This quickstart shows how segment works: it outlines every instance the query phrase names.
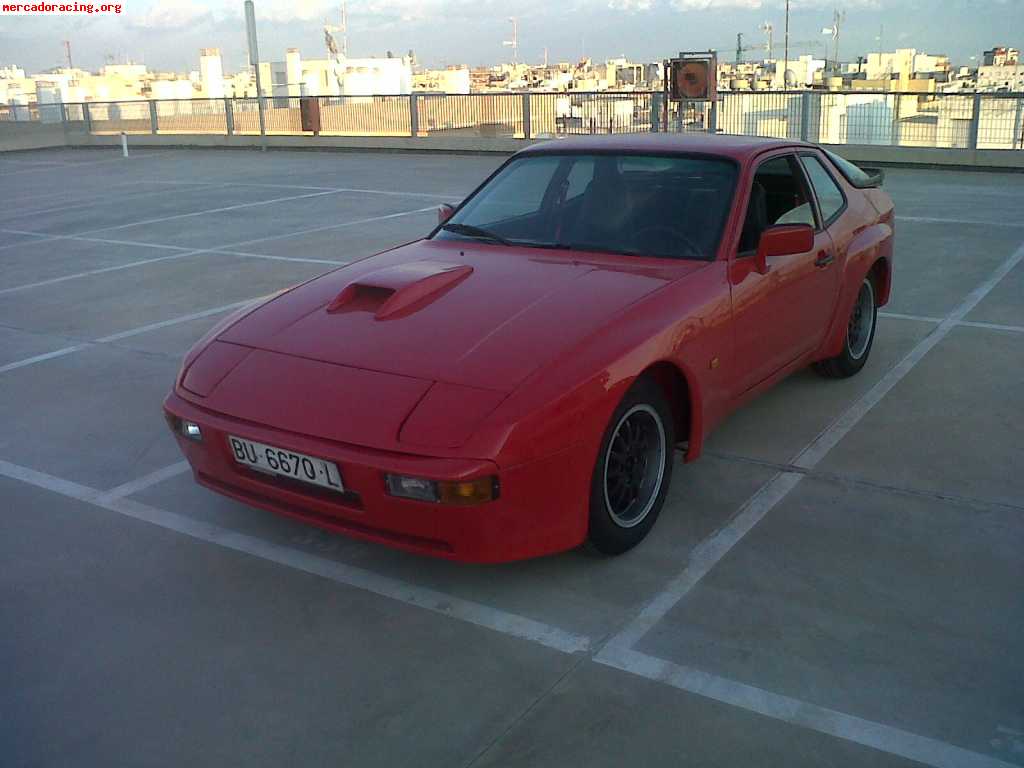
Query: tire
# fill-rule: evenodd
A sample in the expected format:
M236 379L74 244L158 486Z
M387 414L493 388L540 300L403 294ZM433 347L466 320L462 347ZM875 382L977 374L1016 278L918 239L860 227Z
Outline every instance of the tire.
M869 356L873 344L877 318L877 306L873 281L869 275L861 284L847 324L847 332L841 353L835 357L817 362L813 365L818 373L828 378L845 378L853 376L863 368Z
M654 525L664 503L671 479L675 438L672 411L660 386L650 378L639 378L625 395L613 414L605 431L595 465L591 485L588 541L593 548L604 555L616 555L627 551L643 540Z

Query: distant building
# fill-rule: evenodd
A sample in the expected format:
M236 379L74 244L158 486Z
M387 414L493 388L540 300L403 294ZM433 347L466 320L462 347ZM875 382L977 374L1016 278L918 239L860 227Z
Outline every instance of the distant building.
M891 52L873 53L868 54L863 69L865 79L878 81L887 80L909 81L913 79L922 79L920 75L926 75L932 78L945 80L952 68L948 56L921 53L912 47Z
M1011 47L995 47L991 49L983 52L983 66L988 66L1001 67L1011 65L1015 65L1019 63L1019 50Z
M1024 91L1024 64L1019 64L1015 58L1013 62L1000 65L980 66L977 73L976 88L980 91L1015 92Z
M223 69L220 50L216 48L202 48L200 52L200 68L199 72L202 95L207 98L223 98L225 94Z
M413 74L413 88L417 91L429 91L448 94L467 94L471 92L471 81L469 68L464 67L451 67L441 70L427 70Z

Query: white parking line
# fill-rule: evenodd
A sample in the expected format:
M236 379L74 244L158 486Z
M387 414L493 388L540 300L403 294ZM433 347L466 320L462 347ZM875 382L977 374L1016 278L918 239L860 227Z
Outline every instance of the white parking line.
M171 465L154 471L148 474L122 484L102 493L97 499L102 503L108 503L120 498L128 497L145 489L169 479L180 475L190 470L190 464L184 460Z
M817 465L832 448L894 387L917 365L924 356L952 331L1011 270L1024 260L1024 243L984 281L978 286L935 328L910 351L904 358L836 420L799 453L791 463L798 467L810 469Z
M943 318L939 317L927 316L899 313L884 311L879 311L877 316L881 317L933 323L937 324L942 322Z
M958 326L993 330L1006 331L1018 333L1024 333L1024 326L1008 325L975 321L961 321Z
M111 343L143 334L163 328L218 314L242 307L265 297L257 297L172 318L138 327L79 344L66 347L50 352L0 366L0 373L7 372L68 355L97 344Z
M465 196L466 192L436 193L430 193L362 188L333 187L269 183L245 182L226 182L230 186L265 188L298 189L373 194L381 195L421 197L431 199L460 200ZM168 180L149 180L144 182L132 182L136 183L148 183L172 185L215 185L215 182L191 182Z
M0 289L0 295L4 295L34 288L56 284L80 278L103 274L150 264L187 257L205 252L204 250L193 250L162 256L139 260L122 264L80 272L16 286Z
M279 256L241 251L221 249L214 249L214 253L275 261L322 264L332 266L342 266L349 263L348 261L319 259L313 258Z
M746 503L732 520L695 549L686 567L662 591L649 600L633 620L609 640L597 657L630 648L674 607L727 552L797 486L804 474L783 472L777 474ZM851 431L862 418L918 364L922 358L952 330L995 286L999 281L1024 259L1024 243L976 288L893 368L797 454L789 464L805 470L812 470L838 442Z
M190 250L182 246L87 237L80 235L61 235L45 236L43 240L78 240L170 250L175 250L175 254L76 273L27 284L0 289L0 295L53 284L84 277L136 267L158 262L209 253L220 253L258 259L311 263L340 266L351 262L300 257L285 257L234 250L238 247L325 231L354 226L413 215L435 210L433 206L334 224L315 227L227 244L216 247ZM15 234L37 234L20 230L0 229L0 232L9 232ZM42 241L29 241L34 244ZM8 247L25 243L16 243Z
M88 342L81 344L70 346L0 366L0 373L3 373L25 367L48 360L64 356L76 352L89 346Z
M746 534L783 498L796 486L803 476L799 473L782 472L776 474L750 498L743 505L729 523L705 539L692 550L686 566L665 588L649 601L634 619L622 630L608 641L596 659L601 660L606 654L622 648L630 648L637 642L675 606L721 559Z
M913 222L946 224L986 226L1016 228L1024 228L1024 223L1012 221L985 221L973 219L967 219L944 217L913 216L897 215L895 220Z
M266 297L261 296L176 317L166 320L156 322L139 327L100 338L95 340L96 343L109 343L114 342L171 326L219 314L249 305Z
M930 738L779 694L624 648L620 647L601 653L599 663L745 710L915 761L936 768L1019 768L1003 761Z
M56 239L55 236L42 234L40 233L22 230L16 230L4 229L0 231L10 234L15 234L34 237L46 240ZM21 241L0 245L0 250L11 248L27 244L40 242L40 240L31 240L27 241Z
M158 158L164 156L164 152L155 152L157 153L140 154L132 153L129 158L120 157L76 163L70 163L40 168L29 168L5 173L4 177L29 173L39 173L56 170L63 171L79 167L113 163L124 163L138 160Z
M972 321L962 320L955 325L962 327L967 327L994 330L1007 331L1018 333L1024 333L1024 326L1010 325L978 321ZM944 319L934 317L885 312L878 312L879 316L888 318L935 323L941 323Z
M120 194L108 194L98 195L92 199L85 201L52 206L47 208L23 210L5 214L0 217L0 221L13 221L23 217L43 215L47 213L71 211L83 208L108 206L112 201L128 198L132 200L142 197L154 195L167 194L167 190L160 189L141 192L136 191ZM229 186L226 182L215 186Z
M356 225L381 221L423 213L436 210L435 205L418 209L373 217L355 221L313 227L293 232L244 241L213 249L218 251L223 249L249 245L262 242L268 242L274 240L285 239L289 237L306 235L314 233L344 228Z
M21 466L0 460L0 475L14 479L209 543L320 577L514 637L533 642L563 653L585 652L591 647L591 639L529 618L372 572L171 512L155 508L127 498L107 498L100 491Z
M333 191L322 191L238 204L203 210L171 215L89 230L74 234L85 235L159 223L193 217L226 212L291 201L314 198L338 193Z

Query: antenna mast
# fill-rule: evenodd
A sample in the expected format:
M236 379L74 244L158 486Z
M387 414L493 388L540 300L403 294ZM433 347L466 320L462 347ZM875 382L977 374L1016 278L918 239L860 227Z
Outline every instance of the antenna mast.
M517 17L509 17L509 20L512 24L512 39L509 41L503 41L503 46L507 46L512 48L513 65L518 65L518 34Z
M774 28L771 22L766 21L761 25L760 29L766 33L766 44L765 49L767 53L767 59L770 60L774 59L773 52L773 36Z
M71 44L69 40L63 40L63 46L65 50L65 56L68 69L73 69L73 66L71 50Z

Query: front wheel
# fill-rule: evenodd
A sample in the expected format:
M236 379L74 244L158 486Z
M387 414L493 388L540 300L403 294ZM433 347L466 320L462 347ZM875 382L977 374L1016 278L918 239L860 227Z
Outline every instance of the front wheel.
M611 555L622 553L637 545L652 528L665 501L673 467L672 454L675 439L671 409L661 388L651 379L641 378L628 391L614 413L604 434L592 478L589 524L589 541L599 552Z
M835 357L815 363L814 367L821 375L831 378L845 378L855 375L864 367L872 347L875 331L877 315L877 308L873 283L870 277L866 277L860 287L849 318L842 352Z

